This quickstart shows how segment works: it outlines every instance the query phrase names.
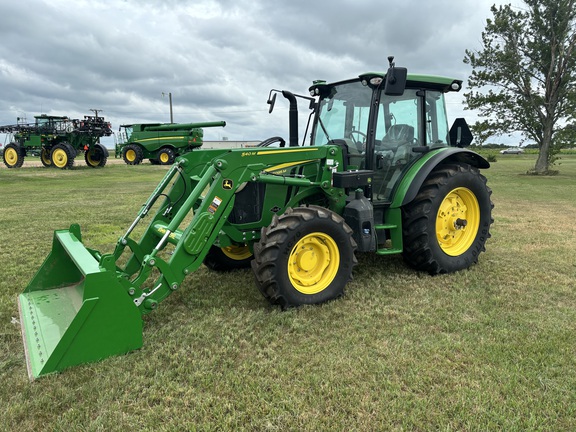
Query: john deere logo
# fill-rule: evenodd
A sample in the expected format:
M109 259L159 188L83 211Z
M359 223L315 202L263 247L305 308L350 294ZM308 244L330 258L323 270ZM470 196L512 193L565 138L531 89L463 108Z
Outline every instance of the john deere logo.
M232 180L228 179L224 179L222 183L222 188L226 190L230 190L233 188L233 184Z

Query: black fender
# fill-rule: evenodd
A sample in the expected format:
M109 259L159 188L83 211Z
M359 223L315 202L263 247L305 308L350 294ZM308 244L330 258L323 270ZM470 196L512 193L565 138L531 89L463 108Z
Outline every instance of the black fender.
M97 143L93 145L96 147L99 147L103 153L105 157L109 157L109 152L107 148L102 144L101 143Z
M490 163L482 156L470 150L453 147L448 147L436 152L426 160L423 164L419 164L418 159L403 177L394 193L391 207L400 207L409 203L415 198L424 182L430 174L438 165L449 162L456 163L465 163L480 169L486 169L490 167ZM406 187L406 181L410 182Z

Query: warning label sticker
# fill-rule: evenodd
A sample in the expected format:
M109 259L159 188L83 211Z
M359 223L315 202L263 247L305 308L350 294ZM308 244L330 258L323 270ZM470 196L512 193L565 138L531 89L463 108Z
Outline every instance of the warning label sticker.
M213 200L208 209L209 212L213 214L217 211L218 208L222 201L222 199L216 196Z

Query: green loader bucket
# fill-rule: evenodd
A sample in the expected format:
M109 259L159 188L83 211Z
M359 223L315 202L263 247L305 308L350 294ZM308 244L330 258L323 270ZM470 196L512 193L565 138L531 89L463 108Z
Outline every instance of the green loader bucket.
M33 380L40 376L59 371L71 366L100 360L107 357L121 354L140 348L142 344L142 315L118 280L119 276L115 270L105 269L82 244L79 227L74 225L68 230L55 231L52 250L30 284L18 298L22 331L29 377Z

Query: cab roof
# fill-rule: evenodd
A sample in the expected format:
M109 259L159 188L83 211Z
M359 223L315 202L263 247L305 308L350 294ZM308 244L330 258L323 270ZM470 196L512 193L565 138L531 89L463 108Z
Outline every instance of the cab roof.
M409 88L423 88L432 89L444 92L459 91L462 87L462 80L452 78L443 76L434 75L418 74L408 73L406 87ZM367 72L360 75L356 78L332 83L326 83L326 81L319 80L314 82L310 89L315 87L324 85L328 86L332 86L359 80L364 80L368 81L373 78L378 77L382 78L384 80L386 76L386 72Z

